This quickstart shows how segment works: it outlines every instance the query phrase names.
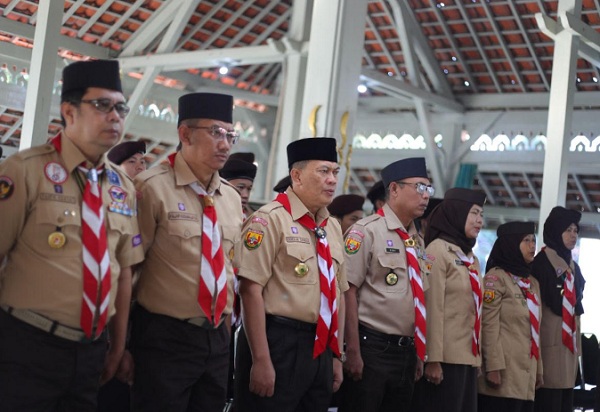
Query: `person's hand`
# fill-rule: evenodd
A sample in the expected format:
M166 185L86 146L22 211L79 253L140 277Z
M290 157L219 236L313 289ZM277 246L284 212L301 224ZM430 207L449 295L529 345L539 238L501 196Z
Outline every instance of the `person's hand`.
M502 382L500 371L496 370L498 371L488 371L486 374L486 383L492 388L498 388L501 386Z
M415 374L415 382L419 380L423 375L424 367L424 363L421 359L417 357L417 360Z
M537 389L541 388L544 384L543 375L537 374L536 377L536 384L535 389Z
M362 379L362 375L364 364L359 350L354 350L346 349L346 355L347 359L343 366L343 368L349 375L354 381L358 381Z
M424 375L427 381L436 385L439 385L443 380L443 370L440 362L432 362L425 365Z
M273 396L276 376L274 368L270 359L259 361L254 361L250 373L250 379L249 390L261 397L269 397Z
M100 385L103 385L112 379L115 375L117 371L122 357L124 353L124 350L114 350L111 346L108 351L105 359L104 366L100 379Z
M337 358L333 358L333 392L337 392L339 389L343 381L343 366L342 362L338 359Z
M133 383L134 371L135 371L133 358L131 354L128 350L125 350L115 376L121 381L131 386Z

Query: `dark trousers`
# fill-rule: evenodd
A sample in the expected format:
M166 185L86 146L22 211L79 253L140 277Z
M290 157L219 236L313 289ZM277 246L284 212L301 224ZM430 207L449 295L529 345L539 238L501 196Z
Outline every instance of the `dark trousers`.
M271 358L276 374L274 395L270 397L262 397L250 392L249 387L252 358L244 329L240 330L237 347L235 377L235 396L234 400L236 412L327 412L333 388L333 358L329 349L313 360L313 349L315 337L315 331L299 329L293 326L277 323L267 318L267 338Z
M415 399L412 410L424 412L477 412L477 368L468 365L464 365L441 363L444 379L439 385L435 385L426 381L425 379L421 379L418 384L419 399Z
M0 410L10 412L14 411L41 412L95 412L99 381L106 353L106 339L102 338L90 343L78 343L54 336L14 318L0 310Z
M225 406L229 361L229 334L224 324L216 329L205 329L171 317L152 314L139 305L134 309L130 345L135 364L134 384L132 390L133 410L141 412L221 412Z
M116 378L115 377L101 387L98 396L98 405L97 412L128 412L131 410L130 403L131 402L130 395L130 386Z
M542 388L537 390L536 389L534 407L535 412L572 412L573 408L573 389L552 389Z
M360 346L362 359L364 363L363 373L361 381L355 381L348 375L344 375L344 381L340 390L342 400L339 408L339 412L393 412L406 410L410 407L413 391L417 356L414 344L404 346L370 335L359 330Z
M534 403L532 401L510 398L491 396L479 394L478 397L478 412L533 412L534 408Z

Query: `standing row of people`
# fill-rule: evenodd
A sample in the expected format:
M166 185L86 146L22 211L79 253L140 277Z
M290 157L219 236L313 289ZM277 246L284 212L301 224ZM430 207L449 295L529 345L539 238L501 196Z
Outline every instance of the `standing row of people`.
M287 146L289 178L276 199L253 213L246 201L256 170L247 159L220 174L239 135L232 128L233 98L222 94L193 93L180 97L177 129L180 146L167 162L132 177L145 148L128 143L110 154L114 162L132 164L127 176L103 155L119 141L129 108L125 105L116 61L77 62L64 69L61 110L65 129L48 144L15 154L0 164L1 268L0 309L0 405L7 410L52 411L94 411L98 387L116 375L133 384L132 407L135 411L221 411L226 400L235 271L239 280L243 324L237 346L235 408L239 411L326 411L332 394L343 382L340 411L381 411L407 409L430 411L476 411L479 384L481 410L530 410L534 386L545 385L535 394L546 409L570 402L583 284L582 275L570 255L579 222L577 212L555 209L549 218L545 250L539 254L530 271L532 225L520 223L502 227L484 280L472 249L483 224L484 195L468 189L450 189L429 217L424 238L414 222L423 215L434 192L423 158L402 159L382 169L383 204L380 194L370 193L377 203L377 214L358 220L357 199L332 206L339 171L335 138L301 139ZM128 332L133 272L139 276ZM509 346L518 340L506 336L518 328L519 350ZM552 359L553 366L541 368L541 359ZM343 230L332 214L351 226Z

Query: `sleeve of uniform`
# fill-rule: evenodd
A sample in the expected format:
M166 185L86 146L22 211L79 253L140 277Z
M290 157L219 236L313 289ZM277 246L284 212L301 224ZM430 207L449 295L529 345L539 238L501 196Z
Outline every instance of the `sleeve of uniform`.
M497 275L501 273L495 270L488 272L484 278L483 308L482 309L482 338L481 336L483 360L485 371L493 371L502 370L506 369L504 352L500 338L500 313L503 299L506 293L506 285L502 276Z
M447 259L448 253L444 243L439 241L434 241L426 248L426 253L432 256L433 260L431 270L429 277L429 287L425 292L427 315L427 352L428 362L442 362L444 358L444 352L443 348L444 338L444 317L446 280L449 263Z
M366 277L371 258L371 249L373 242L371 234L367 232L364 226L355 223L347 232L344 243L344 250L346 273L348 283L360 288Z
M155 211L154 198L154 194L151 185L148 184L148 181L144 181L136 179L135 182L136 189L139 193L138 208L138 221L144 254L149 250L154 240L158 217Z
M5 256L12 249L24 226L29 208L27 196L28 190L26 186L25 171L25 167L22 159L18 159L14 156L0 163L0 217L0 252L0 256Z
M130 267L143 261L144 257L144 252L141 246L141 237L137 218L134 216L127 218L126 227L122 232L120 237L116 251L116 257L121 268ZM121 179L130 196L129 207L133 210L137 210L137 204L135 187L123 177Z
M272 218L270 213L265 213L259 210L252 215L252 218L247 219L242 228L242 240L243 246L241 247L238 276L254 281L264 287L272 275L272 271L273 263L278 253L279 245L279 236L281 229Z

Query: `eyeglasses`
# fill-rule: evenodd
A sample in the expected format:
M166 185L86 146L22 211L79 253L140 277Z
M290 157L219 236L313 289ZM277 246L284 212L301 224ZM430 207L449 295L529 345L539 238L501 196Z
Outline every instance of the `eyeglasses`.
M188 128L193 129L207 129L211 135L217 140L224 140L226 139L229 144L232 145L236 144L240 137L239 133L233 131L229 131L222 127L215 125L210 126L203 126L205 127L197 126L187 126Z
M90 104L92 105L99 111L106 114L110 113L115 109L121 118L125 118L130 111L130 108L123 102L118 102L114 104L111 99L103 98L99 99L87 100L82 100L79 102Z
M422 195L426 193L431 197L433 196L435 192L435 188L431 185L427 185L420 182L414 183L398 181L397 184L401 185L405 184L406 185L413 185L415 188L418 194Z

